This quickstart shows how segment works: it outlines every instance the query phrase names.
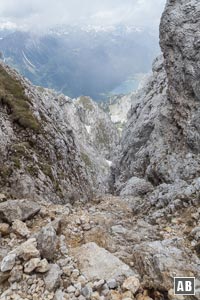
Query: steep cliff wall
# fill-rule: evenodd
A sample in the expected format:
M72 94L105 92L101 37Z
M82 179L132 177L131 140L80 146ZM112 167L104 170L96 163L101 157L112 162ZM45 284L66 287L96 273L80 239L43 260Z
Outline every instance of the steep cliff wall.
M179 185L190 185L192 181L199 177L200 163L199 151L200 139L199 131L200 127L199 118L200 114L199 91L200 60L198 44L199 36L198 32L199 24L200 6L198 1L168 1L161 21L160 32L160 42L164 57L164 69L162 63L159 59L154 65L153 70L153 76L146 88L140 96L141 100L140 104L132 107L129 113L129 120L123 134L120 161L116 163L117 167L115 172L117 189L120 191L131 177L141 177L151 182L155 187L164 184L174 184L179 181Z
M111 121L104 112L99 109L98 114L95 104L90 99L90 108L86 108L80 112L81 104L73 101L69 98L63 95L59 95L50 90L32 86L30 83L13 70L2 64L0 66L0 94L1 98L0 105L0 191L14 197L27 197L33 199L43 199L59 203L88 199L94 194L105 192L107 188L106 178L109 174L110 166L110 162L106 160L115 148L118 141L118 133ZM101 132L106 138L103 142L103 146L95 147L92 143L93 137L96 131L94 124L101 122L103 128ZM92 123L92 118L94 119L93 123L89 124L82 117L91 114L88 118Z

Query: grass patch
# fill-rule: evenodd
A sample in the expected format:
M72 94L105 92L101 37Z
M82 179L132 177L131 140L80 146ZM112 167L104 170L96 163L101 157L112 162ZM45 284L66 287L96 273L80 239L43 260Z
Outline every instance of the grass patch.
M79 104L80 102L86 110L93 111L93 106L89 98L87 97L81 96L79 100Z
M4 164L1 164L0 167L0 179L1 177L0 183L2 184L6 184L9 177L12 175L13 171L11 167Z
M107 133L107 131L105 125L102 121L99 121L98 126L98 135L96 136L96 140L98 144L98 145L102 145L107 146L109 145L109 137Z
M38 167L35 165L28 165L26 168L26 169L31 176L36 177L38 176Z
M25 96L24 90L20 82L13 78L6 72L2 66L0 66L0 97L1 103L2 105L6 105L8 108L8 112L11 114L13 122L17 123L19 125L25 129L27 128L32 130L36 132L39 132L40 126L39 122L33 114L30 108L30 103L29 99Z
M84 162L87 167L91 167L92 169L92 163L88 155L84 153L81 153L81 158Z
M12 158L14 159L12 160L14 164L15 168L20 169L21 166L20 159L16 158Z
M44 174L50 178L53 183L54 179L54 176L53 175L51 166L45 163L46 164L40 164L40 168Z
M30 144L27 142L20 142L22 143L15 144L12 146L12 150L16 153L20 155L25 155L25 154L27 150L28 149L30 148Z

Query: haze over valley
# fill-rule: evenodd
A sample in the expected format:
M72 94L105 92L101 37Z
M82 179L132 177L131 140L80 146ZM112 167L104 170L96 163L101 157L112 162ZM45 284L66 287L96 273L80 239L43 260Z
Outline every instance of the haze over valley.
M10 1L2 3L2 19L0 13L0 49L4 61L16 69L34 84L54 89L59 92L74 98L82 95L91 96L95 101L106 100L110 95L119 94L126 94L136 89L143 75L151 71L152 60L160 53L158 37L158 23L165 2L154 0L157 6L155 11L147 7L147 1L132 1L126 1L118 7L113 1L101 3L97 1L92 4L86 3L86 8L79 19L77 11L81 5L78 0L72 8L70 1L61 1L60 6L55 4L55 14L47 7L36 2L33 12L30 4L25 6L24 11L18 14L17 9L17 4ZM138 16L141 12L145 15L143 23ZM56 12L61 17L57 18ZM67 14L69 9L71 14Z

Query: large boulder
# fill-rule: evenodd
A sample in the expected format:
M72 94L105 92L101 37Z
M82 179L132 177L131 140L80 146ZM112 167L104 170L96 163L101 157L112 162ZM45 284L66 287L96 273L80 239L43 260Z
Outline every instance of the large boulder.
M30 218L37 214L40 210L40 206L35 202L28 200L25 199L21 200L9 200L0 204L0 222L6 222L10 224L14 221L18 219L18 220L25 221Z
M184 246L184 241L180 239L177 238L160 241L148 242L144 242L138 245L134 246L133 251L133 259L134 265L143 279L144 285L155 288L159 290L163 290L170 291L173 287L173 283L174 277L196 277L196 279L199 279L200 271L200 261L196 255L192 254L192 252Z
M121 190L120 195L121 196L130 196L128 195L135 196L143 196L152 191L153 191L153 187L151 183L142 178L133 177L129 179L123 189Z
M52 260L55 255L56 251L56 247L57 237L56 232L53 226L51 225L47 225L46 227L42 228L37 237L37 248L39 249L41 257L45 258L49 260Z
M127 265L115 256L103 248L99 247L96 243L92 242L83 245L80 247L73 250L73 254L78 261L79 267L82 273L90 280L96 280L101 279L108 280L112 278L117 279L124 277L128 277L136 274L128 265Z

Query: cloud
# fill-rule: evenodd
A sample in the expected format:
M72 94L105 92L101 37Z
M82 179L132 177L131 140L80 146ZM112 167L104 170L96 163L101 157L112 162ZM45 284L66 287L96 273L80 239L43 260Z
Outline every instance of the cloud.
M61 24L76 24L84 25L88 24L93 25L102 25L107 26L119 24L131 25L137 27L143 27L155 30L158 26L162 10L163 10L166 0L88 0L0 0L0 24L15 24L20 27L25 27L33 30L36 29L43 29Z

